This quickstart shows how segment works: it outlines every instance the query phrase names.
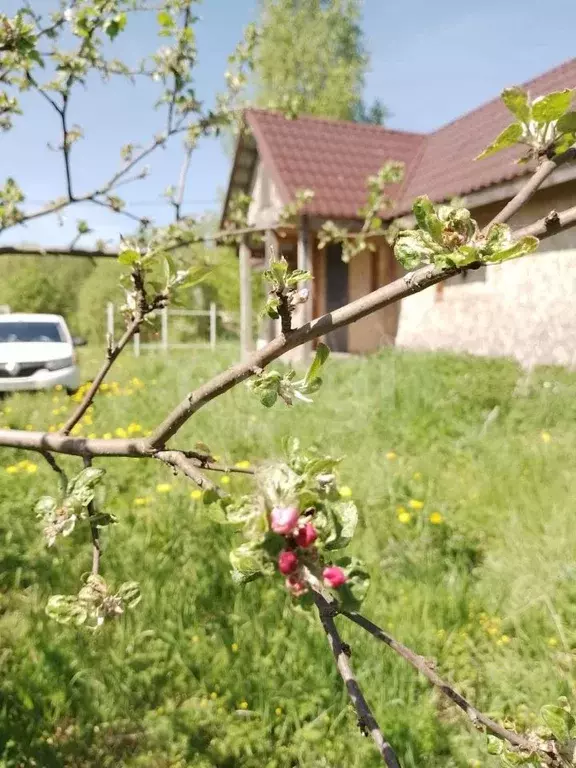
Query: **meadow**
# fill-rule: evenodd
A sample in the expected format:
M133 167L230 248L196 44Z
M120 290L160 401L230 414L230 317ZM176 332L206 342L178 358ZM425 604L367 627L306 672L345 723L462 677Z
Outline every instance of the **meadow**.
M436 660L440 670L480 708L521 728L532 723L541 705L574 693L576 585L576 529L572 519L576 486L576 375L560 369L538 369L527 375L512 362L386 350L369 358L330 360L315 404L265 409L243 385L201 410L177 438L180 448L202 441L226 463L256 463L282 455L282 439L289 434L341 458L341 493L356 499L362 517L353 547L369 567L373 581L363 612L417 651ZM39 496L56 491L57 477L41 456L5 449L0 452L0 767L103 768L114 766L157 768L360 768L380 765L371 742L360 734L315 614L295 607L278 580L254 582L240 589L231 584L227 554L232 534L207 518L195 487L152 460L106 460L105 509L118 517L118 524L104 532L103 576L113 584L132 579L140 582L144 598L132 612L96 632L54 624L43 611L50 594L75 592L90 563L89 532L81 528L47 550L32 508ZM352 647L354 667L383 729L406 768L470 768L496 765L486 753L484 738L392 652L341 619L342 634ZM130 352L118 365L79 429L86 436L145 434L190 388L235 358L235 348L217 352L131 358ZM0 426L55 430L72 404L63 392L12 395L0 402ZM214 476L231 492L241 491L251 480L239 475ZM82 361L86 377L95 371L99 353L88 348ZM71 472L81 467L79 458L60 462Z

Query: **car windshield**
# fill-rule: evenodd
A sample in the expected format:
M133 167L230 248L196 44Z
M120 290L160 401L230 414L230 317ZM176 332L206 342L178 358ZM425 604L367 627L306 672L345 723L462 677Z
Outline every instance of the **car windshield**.
M7 321L5 322L0 322L0 343L27 342L63 342L64 339L60 325L54 322L28 321Z

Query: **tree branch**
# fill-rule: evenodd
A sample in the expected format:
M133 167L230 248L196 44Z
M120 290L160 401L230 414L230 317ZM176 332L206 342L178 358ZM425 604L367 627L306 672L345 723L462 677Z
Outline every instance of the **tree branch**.
M72 185L72 177L70 159L70 150L69 133L67 123L67 112L69 101L70 92L68 91L63 96L63 107L59 111L63 136L62 145L64 159L66 182L67 194L69 202L74 202L74 197Z
M476 728L483 726L489 731L501 739L507 741L514 746L529 753L533 751L533 745L524 737L506 729L479 711L450 685L438 675L432 665L427 660L399 642L367 618L357 613L338 608L338 612L387 645L424 676L446 696L454 702L467 716Z
M93 500L87 506L91 531L92 543L92 569L91 571L93 575L98 575L101 555L101 546L99 529L95 519L97 513ZM84 457L84 466L89 468L92 464L92 459L88 457Z
M138 313L126 329L119 342L108 349L106 359L103 364L81 402L68 419L60 431L64 435L68 435L73 428L81 419L90 405L99 388L105 377L119 355L137 331L144 318Z
M341 676L356 710L359 720L359 726L363 732L368 731L376 744L386 766L390 768L400 768L400 764L391 746L386 740L364 696L356 679L348 658L350 648L342 642L334 621L335 608L321 595L313 589L313 598L319 613L320 619L336 662L337 669Z
M63 491L65 491L68 484L68 480L66 475L64 471L58 464L56 460L50 453L45 451L41 451L42 456L43 456L51 468L58 474L61 486Z

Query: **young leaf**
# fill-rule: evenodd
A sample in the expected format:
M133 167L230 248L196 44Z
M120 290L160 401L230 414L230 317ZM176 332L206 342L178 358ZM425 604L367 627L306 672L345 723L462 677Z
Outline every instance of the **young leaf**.
M336 503L330 507L331 519L333 527L325 541L326 548L332 550L343 549L349 544L353 537L358 523L358 511L354 502L350 501L342 501Z
M278 396L278 390L270 388L262 392L260 396L260 400L263 405L268 408L272 407L276 403Z
M497 251L488 256L484 257L486 261L495 262L499 262L521 257L527 255L536 251L540 241L535 237L531 236L527 236L522 238L503 250Z
M426 232L415 230L405 230L399 233L394 246L394 251L395 257L406 270L412 270L423 264L430 263L430 259L434 255L434 251L430 246L428 241Z
M254 547L252 543L246 542L230 552L229 557L232 568L232 578L235 584L243 584L253 580L263 575L265 570L264 557L263 551Z
M88 614L86 608L79 602L77 597L73 595L54 595L48 601L45 611L48 617L62 624L68 624L72 623L78 626L82 625L87 620Z
M576 132L576 111L570 111L560 117L557 122L556 127L557 131L562 134L567 133L572 133Z
M361 561L356 558L344 557L336 561L336 565L340 567L346 574L347 580L343 586L338 589L338 595L344 608L350 610L357 610L366 597L370 584L370 575Z
M559 119L569 110L572 101L573 93L569 88L565 90L551 93L537 99L533 102L532 109L532 116L535 121L540 124L548 123Z
M310 385L314 380L318 378L320 373L330 354L330 349L325 343L320 342L317 347L315 356L306 374L304 381L305 385Z
M518 123L512 123L503 130L494 141L475 158L477 160L482 159L506 148L514 145L522 139L523 133L523 127Z
M66 493L67 497L74 502L79 502L82 506L86 506L93 500L96 486L100 483L105 473L105 470L93 467L89 467L83 470L70 481Z
M120 252L118 256L118 262L123 265L130 266L137 262L140 258L140 253L133 249L127 249Z
M501 96L504 103L513 114L521 121L525 123L529 122L531 118L531 112L527 92L518 87L514 87L510 88L504 89Z
M118 589L117 595L122 601L127 608L133 608L141 601L141 593L139 584L135 581L123 582Z
M541 708L540 713L541 719L557 740L562 742L568 740L570 736L570 732L574 725L575 721L571 713L560 707L555 705L546 705Z
M56 500L48 496L44 496L39 499L35 506L35 510L37 517L47 518L52 517L55 513L57 508L57 504Z

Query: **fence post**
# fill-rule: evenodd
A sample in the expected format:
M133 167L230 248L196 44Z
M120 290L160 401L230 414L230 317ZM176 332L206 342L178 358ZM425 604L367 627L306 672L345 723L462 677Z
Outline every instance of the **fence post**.
M215 350L217 337L217 313L216 304L212 301L210 304L210 348L213 352Z
M161 346L164 353L168 353L168 307L163 307L161 314Z
M134 356L139 358L140 354L140 334L141 333L137 332L134 335L133 340Z
M106 319L107 335L107 339L114 340L115 331L114 324L114 306L113 302L108 302L106 308Z

